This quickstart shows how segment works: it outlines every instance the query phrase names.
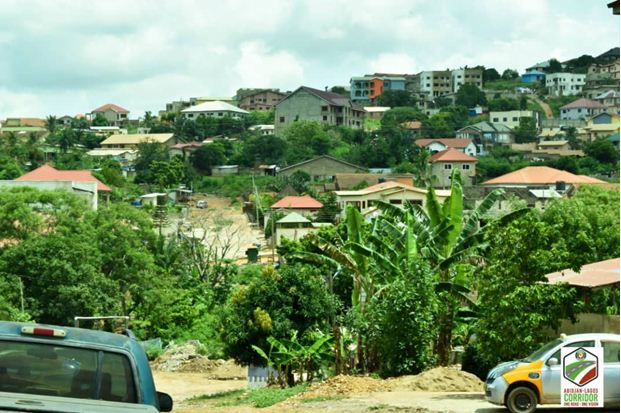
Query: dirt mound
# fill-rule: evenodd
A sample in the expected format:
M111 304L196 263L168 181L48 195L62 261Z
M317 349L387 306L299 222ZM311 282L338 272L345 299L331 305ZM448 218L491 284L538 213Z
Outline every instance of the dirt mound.
M478 392L483 391L483 383L479 378L474 375L454 368L446 367L439 367L424 372L414 376L404 376L389 380L391 389L394 390L413 390L437 392Z
M190 341L181 345L169 345L165 350L152 364L152 368L157 371L172 372L197 373L203 373L205 378L214 379L245 379L247 374L246 369L235 364L233 360L213 360L199 353L201 346L200 342L196 341Z
M338 375L322 382L311 385L308 389L296 397L299 398L312 398L330 396L334 396L351 394L376 392L389 390L385 381L375 379L368 377L360 377L354 376Z

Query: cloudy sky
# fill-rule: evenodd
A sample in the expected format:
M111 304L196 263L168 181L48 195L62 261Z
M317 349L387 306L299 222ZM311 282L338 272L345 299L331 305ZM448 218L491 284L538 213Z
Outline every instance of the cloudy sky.
M553 57L564 60L584 54L598 55L619 44L619 19L605 6L610 0L349 0L118 0L95 1L71 0L0 0L0 119L12 116L39 116L85 113L105 103L115 103L129 109L133 118L162 109L166 102L194 96L232 96L239 87L275 87L290 91L301 85L318 87L348 84L350 77L377 71L407 73L480 64L502 70L508 67L521 71L531 64Z

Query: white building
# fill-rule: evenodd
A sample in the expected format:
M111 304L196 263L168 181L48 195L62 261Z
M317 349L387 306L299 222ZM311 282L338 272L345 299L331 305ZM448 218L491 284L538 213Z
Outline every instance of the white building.
M521 118L534 118L538 127L539 124L539 116L538 112L529 110L514 110L512 111L494 111L490 112L489 117L490 121L494 124L501 124L510 128L513 129L519 126Z
M545 79L545 85L549 95L558 96L579 95L582 91L585 82L586 74L560 73L553 73L551 74L546 74Z
M181 112L185 118L194 120L200 116L215 118L220 118L229 117L237 119L243 118L250 113L249 112L222 101L212 101L206 102L182 110Z

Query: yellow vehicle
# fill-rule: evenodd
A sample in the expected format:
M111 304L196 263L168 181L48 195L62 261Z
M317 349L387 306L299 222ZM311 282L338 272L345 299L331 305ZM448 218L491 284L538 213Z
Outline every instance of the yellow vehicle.
M563 336L548 343L525 359L502 363L497 366L488 373L485 386L485 394L487 401L500 405L504 405L513 413L531 413L535 411L538 404L561 404L561 371L560 360L561 348L568 347L603 347L604 359L604 404L609 405L619 406L620 362L620 336L613 334L578 334L576 335Z

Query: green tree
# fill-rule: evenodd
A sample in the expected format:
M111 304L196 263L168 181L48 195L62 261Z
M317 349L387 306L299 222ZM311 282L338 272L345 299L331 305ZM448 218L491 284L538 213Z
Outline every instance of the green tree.
M495 81L500 79L501 77L497 70L494 68L486 68L483 72L483 82Z
M215 142L207 145L203 145L192 153L190 157L190 160L193 166L199 171L206 174L211 175L211 169L215 166L222 165L226 162L223 145L219 142Z
M143 142L138 144L138 155L135 164L136 175L135 180L136 183L155 183L155 175L151 168L151 164L156 161L169 161L169 154L168 147L163 144L155 142Z
M56 116L50 115L46 117L46 123L45 121L46 128L50 133L54 133L56 131L58 124Z
M464 106L467 108L471 108L477 105L485 105L487 102L484 92L479 89L476 85L467 83L460 87L456 94L455 101L456 105Z
M536 141L538 136L538 132L535 119L531 117L522 117L519 122L519 126L514 129L514 137L516 143L523 143L532 142Z
M519 101L515 99L509 98L496 98L489 101L488 107L490 111L505 111L518 110L520 105Z
M614 165L618 164L619 156L619 152L612 143L608 139L604 138L600 138L586 144L584 147L585 154L595 159L600 162L605 164Z
M0 179L5 180L12 180L24 174L24 172L21 165L15 159L5 156L0 156Z
M291 338L291 332L296 332L302 344L312 343L311 332L317 329L325 329L328 325L326 321L334 317L335 304L324 285L321 274L313 267L297 265L287 265L277 270L266 266L259 277L254 279L246 286L241 286L234 290L222 313L221 319L222 327L221 331L226 355L233 358L242 365L265 365L265 360L252 349L252 345L265 349L270 348L267 340L270 336L279 340Z
M149 167L154 179L152 183L156 184L160 191L164 191L181 183L184 181L186 168L183 162L179 158L175 158L169 161L152 161Z
M377 106L385 106L393 108L396 107L415 107L417 103L416 99L411 92L404 90L384 90L381 95L377 97L376 102Z
M557 59L553 58L549 60L549 66L543 70L547 73L556 73L563 72L563 68L561 63L560 63Z
M507 68L503 71L502 76L501 75L502 80L511 80L519 78L519 74L516 70Z
M109 122L108 121L102 113L97 113L95 117L92 121L92 125L95 126L109 126Z

